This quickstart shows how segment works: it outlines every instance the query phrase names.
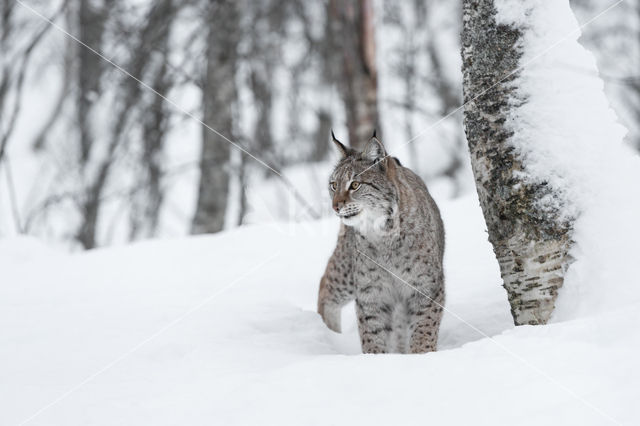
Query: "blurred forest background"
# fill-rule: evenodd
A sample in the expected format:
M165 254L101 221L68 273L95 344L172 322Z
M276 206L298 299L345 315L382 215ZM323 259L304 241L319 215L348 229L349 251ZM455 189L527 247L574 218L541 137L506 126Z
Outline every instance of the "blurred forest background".
M424 178L437 198L453 198L474 190L462 122L460 52L461 1L455 0L315 0L207 1L197 0L0 0L0 238L25 233L74 249L86 249L148 238L215 232L248 223L310 220L332 215L325 185L336 156L329 143L331 127L341 140L357 147L366 141L375 127L387 150ZM628 0L584 28L581 42L595 54L610 102L628 131L627 142L640 151L640 0ZM572 6L579 21L586 22L610 5L611 0L572 0Z

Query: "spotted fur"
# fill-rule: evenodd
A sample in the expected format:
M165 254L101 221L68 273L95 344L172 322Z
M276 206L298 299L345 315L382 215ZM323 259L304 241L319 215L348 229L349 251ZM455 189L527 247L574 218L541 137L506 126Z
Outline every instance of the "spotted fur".
M360 153L334 141L343 156L330 177L330 188L334 210L342 221L337 244L321 280L319 292L318 311L329 328L337 332L341 331L341 307L354 298L363 353L422 353L436 350L437 339L444 301L443 255L444 251L444 229L438 208L421 179L409 169L400 165L399 161L386 155L383 145L374 136Z

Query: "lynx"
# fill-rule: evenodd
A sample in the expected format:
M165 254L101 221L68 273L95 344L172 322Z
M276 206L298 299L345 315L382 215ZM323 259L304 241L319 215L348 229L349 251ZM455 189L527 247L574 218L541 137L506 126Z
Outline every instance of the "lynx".
M354 298L363 353L419 353L435 351L444 302L443 256L444 252L444 229L438 208L421 179L396 159L388 156L375 133L361 153L345 146L332 136L341 157L331 176L329 186L333 208L341 221L337 245L329 261L320 283L318 311L329 328L337 332L341 332L341 308Z

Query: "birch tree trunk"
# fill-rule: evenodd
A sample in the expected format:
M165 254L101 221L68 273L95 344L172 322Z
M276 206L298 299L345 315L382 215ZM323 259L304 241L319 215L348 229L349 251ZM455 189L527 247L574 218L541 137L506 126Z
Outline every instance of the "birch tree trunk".
M544 324L549 320L567 268L571 260L568 254L571 244L571 221L563 218L558 210L540 207L542 198L559 197L541 176L533 176L523 163L511 141L514 133L507 124L507 117L513 118L517 109L527 102L527 98L515 97L519 75L517 71L522 55L522 29L497 24L494 0L463 0L462 58L463 62L464 122L478 194L488 230L489 238L499 263L504 287L507 292L515 324Z
M344 98L349 136L349 142L352 147L361 149L369 139L373 130L377 128L378 138L382 130L379 125L377 85L376 49L375 42L373 0L332 0L329 5L332 23L332 29L333 45L341 49L342 63L341 89Z
M236 103L237 92L235 80L236 76L237 50L240 37L239 14L237 2L233 0L217 0L209 4L209 14L206 24L209 30L207 39L206 56L206 72L203 90L203 121L210 126L232 140L234 139L234 116L233 109ZM230 147L229 143L203 126L202 131L202 147L200 165L201 172L197 204L191 232L195 234L218 232L223 229L227 204L229 185Z

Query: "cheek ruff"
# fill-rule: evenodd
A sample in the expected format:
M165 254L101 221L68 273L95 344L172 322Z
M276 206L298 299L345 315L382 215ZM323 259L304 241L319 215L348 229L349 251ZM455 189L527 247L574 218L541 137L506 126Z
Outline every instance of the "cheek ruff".
M360 210L359 212L351 216L342 215L341 220L345 225L353 227L363 234L370 235L379 234L385 227L388 218L383 212L365 208Z

